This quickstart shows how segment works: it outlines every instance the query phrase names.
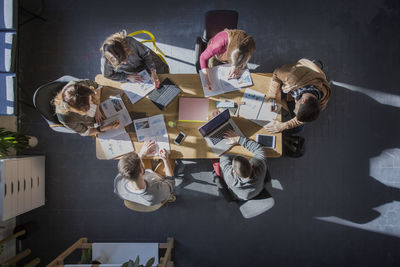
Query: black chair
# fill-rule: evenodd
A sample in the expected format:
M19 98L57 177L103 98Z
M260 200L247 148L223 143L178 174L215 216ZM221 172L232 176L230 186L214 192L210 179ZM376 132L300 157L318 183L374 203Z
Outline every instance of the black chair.
M57 132L70 133L75 133L74 131L66 127L60 123L55 113L55 107L51 102L57 94L67 83L71 81L78 80L77 78L70 76L64 76L54 81L43 85L37 89L33 97L33 102L35 107L41 115L46 121L51 129Z
M213 37L219 32L224 30L225 28L232 29L236 29L238 22L238 12L233 10L214 10L208 11L205 15L205 26L204 31L202 37L197 37L195 46L196 66L196 71L199 72L200 68L199 58L201 54L206 48L209 40Z

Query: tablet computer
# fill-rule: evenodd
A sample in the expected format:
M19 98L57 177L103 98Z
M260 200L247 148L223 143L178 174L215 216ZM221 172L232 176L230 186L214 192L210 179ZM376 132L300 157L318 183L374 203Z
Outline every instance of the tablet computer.
M259 134L257 135L257 139L256 141L264 147L271 148L275 148L276 144L276 136L267 135L263 135Z

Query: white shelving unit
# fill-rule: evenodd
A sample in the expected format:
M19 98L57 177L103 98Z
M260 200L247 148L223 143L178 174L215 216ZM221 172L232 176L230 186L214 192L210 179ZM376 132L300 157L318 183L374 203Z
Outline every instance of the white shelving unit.
M0 200L0 219L4 221L39 207L45 204L45 156L19 156L16 157L0 159L0 189L1 193Z

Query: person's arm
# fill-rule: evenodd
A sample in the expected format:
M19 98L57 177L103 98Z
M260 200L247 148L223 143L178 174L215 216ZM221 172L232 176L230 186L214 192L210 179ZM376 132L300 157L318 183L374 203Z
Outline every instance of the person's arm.
M114 68L110 62L103 56L102 55L101 62L101 72L103 76L109 79L117 81L128 81L127 79L127 75L126 73L118 72L115 71Z
M233 168L232 165L233 157L234 159L235 155L229 154L225 154L221 156L220 161L220 167L225 181L228 186L235 186L240 183L239 179L232 173Z
M240 136L238 141L239 142L237 143L241 145L249 151L253 153L253 157L252 160L256 160L264 162L266 162L266 158L267 159L265 151L261 144L245 137Z
M273 73L272 80L271 78L270 86L267 91L266 96L268 98L274 98L272 99L280 98L278 97L281 92L282 81L280 78L280 71L279 69L275 69Z

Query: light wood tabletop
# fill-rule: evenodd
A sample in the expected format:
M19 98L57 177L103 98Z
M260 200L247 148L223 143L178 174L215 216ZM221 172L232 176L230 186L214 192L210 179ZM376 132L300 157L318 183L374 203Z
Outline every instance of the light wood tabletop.
M185 159L206 158L219 158L212 151L204 139L199 133L198 128L204 124L204 122L178 122L178 99L180 96L191 97L204 97L203 91L199 75L197 74L162 74L158 76L162 82L167 77L172 81L182 90L181 94L177 97L162 111L161 111L146 97L132 105L128 98L121 89L121 83L106 78L101 75L96 76L95 81L99 84L104 86L101 93L101 101L107 100L110 96L121 94L122 98L126 107L131 114L137 112L146 113L146 117L164 113L164 117L169 137L171 152L170 157L174 159L187 158ZM244 118L232 116L232 118L246 137L256 140L256 135L261 134L276 135L276 147L273 149L265 148L268 157L280 157L282 154L282 134L270 134L260 126ZM209 118L210 120L212 111L216 109L216 101L223 99L233 100L239 103L246 88L240 90L212 97L209 97ZM250 88L265 94L271 80L272 74L251 74L254 85ZM250 157L253 155L239 144L224 153L232 153ZM140 151L141 147L143 143L137 141L136 133L129 133L136 152ZM187 135L181 145L176 145L173 141L181 130ZM98 141L96 139L96 155L98 159L105 159L104 153ZM172 128L168 126L168 121L172 121L176 122L176 126ZM277 120L281 120L281 115L279 115ZM276 102L280 102L279 98Z

